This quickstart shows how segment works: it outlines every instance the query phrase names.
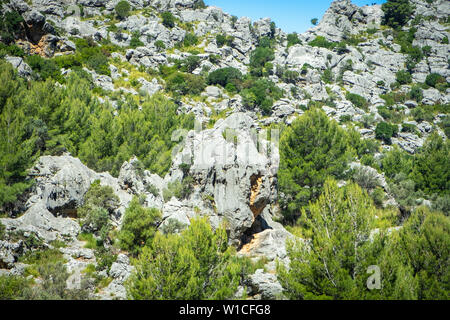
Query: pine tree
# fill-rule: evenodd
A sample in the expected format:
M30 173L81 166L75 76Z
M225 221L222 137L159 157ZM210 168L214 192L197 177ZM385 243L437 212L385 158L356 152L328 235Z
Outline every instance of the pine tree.
M225 229L221 227L214 232L206 219L193 219L188 229L184 230L181 235L164 235L157 233L150 248L144 248L138 259L134 261L135 270L127 284L127 291L130 298L149 300L172 299L180 300L217 299L226 299L231 297L236 291L239 284L241 269L240 265L233 257L233 249L227 246L227 237Z
M367 194L357 184L351 184L339 189L336 181L329 179L325 182L323 193L316 202L310 204L308 215L305 209L301 219L305 228L309 230L310 239L289 241L287 245L287 249L290 265L288 271L282 264L278 265L278 277L285 290L285 294L292 299L359 299L366 290L367 267L371 265L374 249L373 243L369 240L371 229L373 228L376 209Z
M280 142L280 168L278 173L280 192L284 197L280 200L283 207L283 214L287 220L294 220L299 216L302 206L307 205L310 200L315 198L321 193L323 184L327 176L333 176L338 179L343 177L348 162L354 153L351 149L348 133L334 121L330 121L324 112L316 110L312 110L307 112L292 123L292 125L283 132Z

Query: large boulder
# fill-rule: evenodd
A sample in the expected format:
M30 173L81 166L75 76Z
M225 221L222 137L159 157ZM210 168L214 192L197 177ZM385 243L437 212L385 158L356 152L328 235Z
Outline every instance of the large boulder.
M212 217L212 221L220 222L227 219L231 242L239 242L244 232L251 227L257 217L265 211L270 213L271 205L276 201L276 173L278 169L279 155L276 144L260 138L263 136L258 134L257 127L253 119L247 114L239 112L233 114L224 120L219 120L212 129L200 131L196 130L189 132L186 137L183 150L176 155L170 173L165 179L167 183L182 179L186 174L181 167L188 165L189 169L188 175L192 176L195 181L192 192L186 202ZM275 138L276 134L274 132L271 137Z

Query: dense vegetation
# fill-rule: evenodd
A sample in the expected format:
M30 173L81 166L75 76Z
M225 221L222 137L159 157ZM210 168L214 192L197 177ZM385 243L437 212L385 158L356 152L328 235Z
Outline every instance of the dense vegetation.
M141 110L134 99L127 99L125 104L119 105L118 115L114 115L115 110L109 105L99 103L92 90L89 76L81 71L71 73L65 80L65 87L58 86L54 80L34 81L28 84L20 78L9 64L0 61L0 74L3 84L0 90L0 109L1 135L6 138L0 141L0 206L14 202L20 194L28 188L32 182L25 180L26 172L38 155L48 154L57 155L67 151L78 157L91 168L98 171L110 171L113 175L117 175L122 164L134 155L138 156L146 168L150 168L154 172L162 174L170 167L171 150L176 142L171 141L171 133L178 128L193 128L193 117L176 114L177 106L162 96L142 97Z

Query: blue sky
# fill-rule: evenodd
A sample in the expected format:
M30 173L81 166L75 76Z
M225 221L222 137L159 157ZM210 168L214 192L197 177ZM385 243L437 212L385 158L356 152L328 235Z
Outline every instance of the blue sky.
M310 22L312 18L317 18L320 20L325 12L331 4L332 0L204 0L205 4L220 7L225 12L239 17L246 16L250 18L254 21L260 18L269 17L277 23L275 24L286 32L295 32L302 33L312 26ZM384 0L352 0L353 3L359 6L375 3L379 4L385 2Z

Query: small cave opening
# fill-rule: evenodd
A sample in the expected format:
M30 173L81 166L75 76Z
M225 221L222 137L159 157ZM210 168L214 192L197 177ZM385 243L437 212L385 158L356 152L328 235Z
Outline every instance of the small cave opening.
M238 251L244 250L242 251L246 251L246 248L250 247L257 239L257 235L265 230L270 229L272 229L261 215L260 215L255 218L255 219L251 227L246 230L241 237L240 246L239 244Z
M67 204L63 206L54 208L48 210L56 217L70 218L74 219L78 218L78 206L76 202L72 201Z

